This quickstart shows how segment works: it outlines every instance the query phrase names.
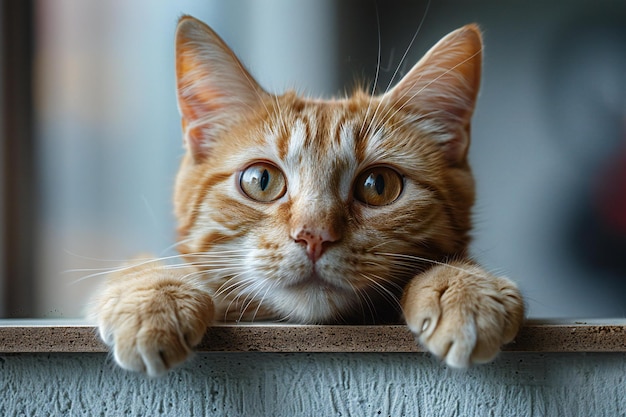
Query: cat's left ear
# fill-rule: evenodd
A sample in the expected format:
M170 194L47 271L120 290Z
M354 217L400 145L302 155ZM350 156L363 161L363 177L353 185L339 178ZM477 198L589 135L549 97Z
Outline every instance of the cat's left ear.
M242 115L259 105L266 93L248 72L232 51L214 31L202 22L190 16L184 16L179 20L176 32L176 73L178 104L182 119L185 143L195 160L200 160L210 152L212 143L227 129L239 120Z
M473 113L480 85L482 58L482 38L478 25L470 24L448 34L426 53L423 57L397 85L384 96L411 112L416 118L416 123L424 122L440 140L448 161L453 164L464 160L468 152L470 120Z

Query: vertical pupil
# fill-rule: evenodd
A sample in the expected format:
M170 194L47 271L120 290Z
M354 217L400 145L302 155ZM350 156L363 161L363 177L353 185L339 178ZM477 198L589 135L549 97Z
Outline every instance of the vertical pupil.
M262 191L265 191L268 185L269 181L269 174L267 170L268 169L264 169L260 179L260 187Z
M380 174L376 176L375 183L375 188L378 195L382 195L384 191L385 185L384 179L383 175Z

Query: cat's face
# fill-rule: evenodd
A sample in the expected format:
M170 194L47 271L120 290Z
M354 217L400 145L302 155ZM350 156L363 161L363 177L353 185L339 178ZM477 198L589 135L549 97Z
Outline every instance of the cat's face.
M472 179L466 158L469 141L469 123L480 80L480 36L475 27L467 27L453 33L433 48L393 90L375 98L359 91L349 98L327 101L305 99L291 92L279 97L264 92L215 33L196 19L183 17L177 30L177 68L179 100L187 149L176 183L175 208L179 221L180 251L208 273L204 275L229 318L280 317L300 322L327 322L359 316L369 319L395 309L403 285L421 268L466 251L474 193Z

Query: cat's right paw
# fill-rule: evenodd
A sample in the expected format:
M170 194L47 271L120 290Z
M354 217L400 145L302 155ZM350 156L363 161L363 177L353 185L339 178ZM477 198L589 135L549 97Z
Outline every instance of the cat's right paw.
M493 276L472 263L453 262L434 267L416 278L407 286L403 299L404 314L408 327L417 337L421 344L452 367L466 367L472 364L484 363L493 360L503 345L512 341L522 325L524 314L524 303L517 286L507 278Z
M103 290L95 299L91 309L91 315L96 321L101 338L111 348L115 361L124 369L146 373L150 376L158 376L187 359L196 345L200 342L207 328L212 322L214 311L213 303L210 295L163 268L153 267L149 268L135 268L110 278Z

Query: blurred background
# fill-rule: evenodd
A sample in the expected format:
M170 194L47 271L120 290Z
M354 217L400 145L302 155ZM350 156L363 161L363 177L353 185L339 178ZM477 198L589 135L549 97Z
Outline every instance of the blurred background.
M266 89L277 93L291 87L315 96L329 97L350 91L356 80L374 80L380 53L379 91L402 76L439 37L469 22L478 22L484 31L485 53L483 86L475 115L470 156L478 184L473 254L488 268L516 279L526 296L530 317L626 317L626 4L623 0L497 1L434 0L430 1L236 0L232 1L180 0L111 0L105 1L57 0L2 0L0 11L0 173L0 229L0 317L80 317L87 298L103 277L90 275L140 253L168 254L175 239L171 200L173 180L183 149L175 97L173 36L176 22L181 13L192 14L212 26L228 43Z

